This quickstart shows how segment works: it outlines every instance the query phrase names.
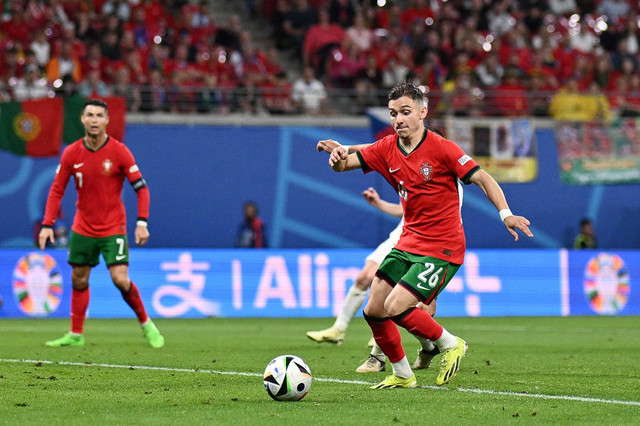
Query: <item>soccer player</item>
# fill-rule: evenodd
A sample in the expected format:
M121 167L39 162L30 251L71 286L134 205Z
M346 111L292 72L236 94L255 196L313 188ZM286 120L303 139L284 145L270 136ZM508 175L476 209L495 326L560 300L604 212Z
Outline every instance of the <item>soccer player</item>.
M401 233L404 221L400 220L399 224L391 232L388 238L384 241L371 253L366 257L364 266L358 275L354 284L349 290L333 326L327 329L318 331L310 331L306 333L307 337L319 343L328 342L340 345L343 340L350 322L364 302L367 293L373 281L376 271L386 256L397 243ZM363 364L357 368L355 372L364 373L386 371L386 357L372 337L370 345L372 349L370 354ZM390 215L402 218L403 213L401 204L395 204L382 200L374 188L369 188L361 193L371 205ZM431 341L416 336L422 347L418 352L418 356L412 368L419 369L428 368L432 360L439 352L436 346ZM420 307L426 309L433 317L436 307L436 300L427 306L420 303Z
M89 99L84 106L81 119L85 129L85 136L65 148L48 196L41 230L39 234L39 247L44 249L48 241L54 242L53 225L69 179L73 175L78 196L70 240L68 261L72 268L71 331L58 339L46 342L47 346L55 347L66 346L84 346L83 330L89 299L89 280L91 269L99 263L99 255L103 256L114 284L121 292L124 299L134 312L150 345L155 348L164 346L164 338L147 314L137 287L130 279L128 273L129 252L126 231L125 208L121 196L124 179L128 180L137 194L138 218L135 231L135 243L143 246L149 239L147 224L149 210L149 191L132 154L126 146L106 133L106 128L109 121L107 105L103 100Z
M426 129L423 123L428 111L422 91L412 83L400 83L391 89L388 96L390 121L397 134L387 136L351 155L341 146L335 148L330 155L329 163L333 170L339 172L361 169L365 172L377 171L394 187L400 196L403 207L405 224L398 243L381 264L373 281L364 314L375 340L392 364L393 373L372 389L417 387L417 381L403 349L398 324L417 336L433 341L442 355L436 385L447 384L457 373L468 346L464 340L448 332L425 311L415 307L418 302L429 304L445 288L464 261L465 240L460 211L457 185L458 179L466 184L473 183L480 187L497 209L501 220L517 242L519 238L516 228L531 238L530 223L525 217L513 215L499 184L456 144Z

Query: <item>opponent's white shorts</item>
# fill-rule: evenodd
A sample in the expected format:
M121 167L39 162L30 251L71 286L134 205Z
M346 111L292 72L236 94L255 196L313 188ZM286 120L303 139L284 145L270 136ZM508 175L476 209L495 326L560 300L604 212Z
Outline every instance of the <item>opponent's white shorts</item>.
M366 261L371 261L376 263L380 265L388 253L394 248L398 241L402 232L404 222L403 218L392 232L390 233L388 238L384 241L370 254L366 257Z

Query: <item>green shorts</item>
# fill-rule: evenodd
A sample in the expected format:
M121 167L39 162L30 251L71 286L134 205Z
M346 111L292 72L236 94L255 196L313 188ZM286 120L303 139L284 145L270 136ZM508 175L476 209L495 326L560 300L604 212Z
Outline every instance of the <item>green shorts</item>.
M398 250L394 248L386 257L375 274L392 286L398 284L407 289L425 304L429 304L447 285L462 265L453 263L430 256L421 256Z
M94 268L99 262L99 255L102 254L107 266L118 264L129 264L128 243L127 235L116 235L98 238L85 236L72 231L70 239L68 264L78 266L89 265Z

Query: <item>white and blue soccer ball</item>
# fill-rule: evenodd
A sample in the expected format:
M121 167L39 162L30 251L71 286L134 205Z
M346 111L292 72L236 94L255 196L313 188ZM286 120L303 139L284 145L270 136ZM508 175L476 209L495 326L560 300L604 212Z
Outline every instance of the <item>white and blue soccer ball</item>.
M274 400L281 401L298 401L305 397L311 387L312 377L310 369L306 363L299 357L294 355L280 355L272 360L267 366L265 370L263 381L266 391Z

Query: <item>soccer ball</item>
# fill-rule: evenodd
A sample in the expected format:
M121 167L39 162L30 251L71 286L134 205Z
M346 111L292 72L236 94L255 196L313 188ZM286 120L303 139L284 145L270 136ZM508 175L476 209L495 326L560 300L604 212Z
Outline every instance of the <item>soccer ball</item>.
M310 369L307 365L300 357L293 355L280 355L272 360L267 366L265 370L263 381L266 391L274 400L281 401L299 401L308 393L311 385L312 377Z

